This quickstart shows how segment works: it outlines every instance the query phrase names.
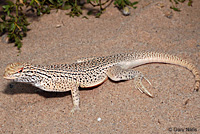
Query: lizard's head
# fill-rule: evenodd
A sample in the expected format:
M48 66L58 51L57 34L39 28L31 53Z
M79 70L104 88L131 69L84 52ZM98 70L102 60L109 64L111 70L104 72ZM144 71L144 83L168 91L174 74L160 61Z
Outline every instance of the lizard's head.
M26 64L22 63L11 63L13 64L8 64L5 70L3 77L6 79L14 79L19 78L22 74L24 67Z

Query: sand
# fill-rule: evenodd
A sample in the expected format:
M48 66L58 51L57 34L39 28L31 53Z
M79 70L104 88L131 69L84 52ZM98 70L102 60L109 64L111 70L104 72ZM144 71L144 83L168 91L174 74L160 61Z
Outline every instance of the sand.
M124 16L112 4L99 19L89 15L88 20L81 17L72 18L66 15L66 11L54 10L48 15L44 15L40 17L33 16L29 18L31 25L28 27L31 29L23 40L23 46L19 55L17 49L12 43L8 44L0 43L0 117L0 133L12 133L16 134L29 133L29 134L38 133L46 134L53 133L76 133L84 134L93 133L97 134L124 133L128 134L135 133L173 133L178 132L199 133L200 129L200 92L193 92L194 84L194 78L191 72L184 68L178 66L163 64L151 64L135 68L144 74L151 82L153 86L151 88L145 81L144 84L155 97L151 98L135 89L133 81L127 81L116 83L108 80L103 84L95 88L89 89L80 89L81 105L81 111L71 115L70 112L72 105L71 92L61 93L46 92L28 84L20 83L16 83L3 79L4 69L8 63L17 62L29 62L43 65L59 63L70 63L82 57L102 56L139 50L144 50L164 52L176 55L194 64L200 71L200 0L195 0L192 7L187 6L187 3L180 4L181 12L177 12L173 11L169 8L171 4L168 0L141 0L136 10L132 9L130 16ZM84 13L88 12L84 9Z

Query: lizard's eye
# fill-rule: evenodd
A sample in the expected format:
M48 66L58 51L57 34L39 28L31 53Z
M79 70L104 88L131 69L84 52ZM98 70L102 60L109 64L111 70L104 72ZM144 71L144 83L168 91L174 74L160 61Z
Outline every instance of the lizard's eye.
M23 68L22 68L17 72L20 73L23 71Z

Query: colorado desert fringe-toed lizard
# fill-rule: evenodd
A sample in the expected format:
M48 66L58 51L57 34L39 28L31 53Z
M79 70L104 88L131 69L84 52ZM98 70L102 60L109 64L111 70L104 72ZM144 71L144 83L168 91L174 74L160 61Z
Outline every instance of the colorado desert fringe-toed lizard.
M35 86L43 90L48 91L63 92L71 90L72 97L74 106L72 112L79 109L80 96L79 95L79 87L83 88L92 87L99 85L109 78L114 81L129 80L134 79L134 83L136 88L140 90L141 92L146 94L152 97L152 96L148 91L142 84L142 79L144 79L151 85L148 79L144 77L144 76L141 72L130 69L144 64L153 63L165 63L177 65L181 66L186 68L192 72L195 78L195 83L194 90L198 91L200 84L200 76L198 71L193 64L189 63L185 60L179 58L175 56L167 54L155 52L134 52L132 53L116 54L116 55L101 57L96 57L81 59L74 63L70 64L61 64L45 66L38 65L34 65L27 63L13 63L8 65L5 70L4 77L6 79L12 79L17 82L23 82L30 83Z

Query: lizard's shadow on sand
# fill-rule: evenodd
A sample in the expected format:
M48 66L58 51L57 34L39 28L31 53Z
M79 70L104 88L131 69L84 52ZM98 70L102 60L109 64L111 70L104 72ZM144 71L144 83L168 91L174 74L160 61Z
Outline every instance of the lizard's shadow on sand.
M30 84L26 83L10 82L7 86L5 90L4 89L3 93L11 95L18 94L37 94L46 98L53 98L60 97L64 97L68 95L71 95L71 91L61 92L50 92L42 90ZM91 88L79 88L79 90L92 90L97 87L93 87Z
M68 95L71 95L71 92L70 91L64 92L50 92L44 91L36 87L31 85L32 84L22 83L12 82L8 84L6 88L3 92L3 93L11 95L18 94L37 94L46 98L64 97Z

